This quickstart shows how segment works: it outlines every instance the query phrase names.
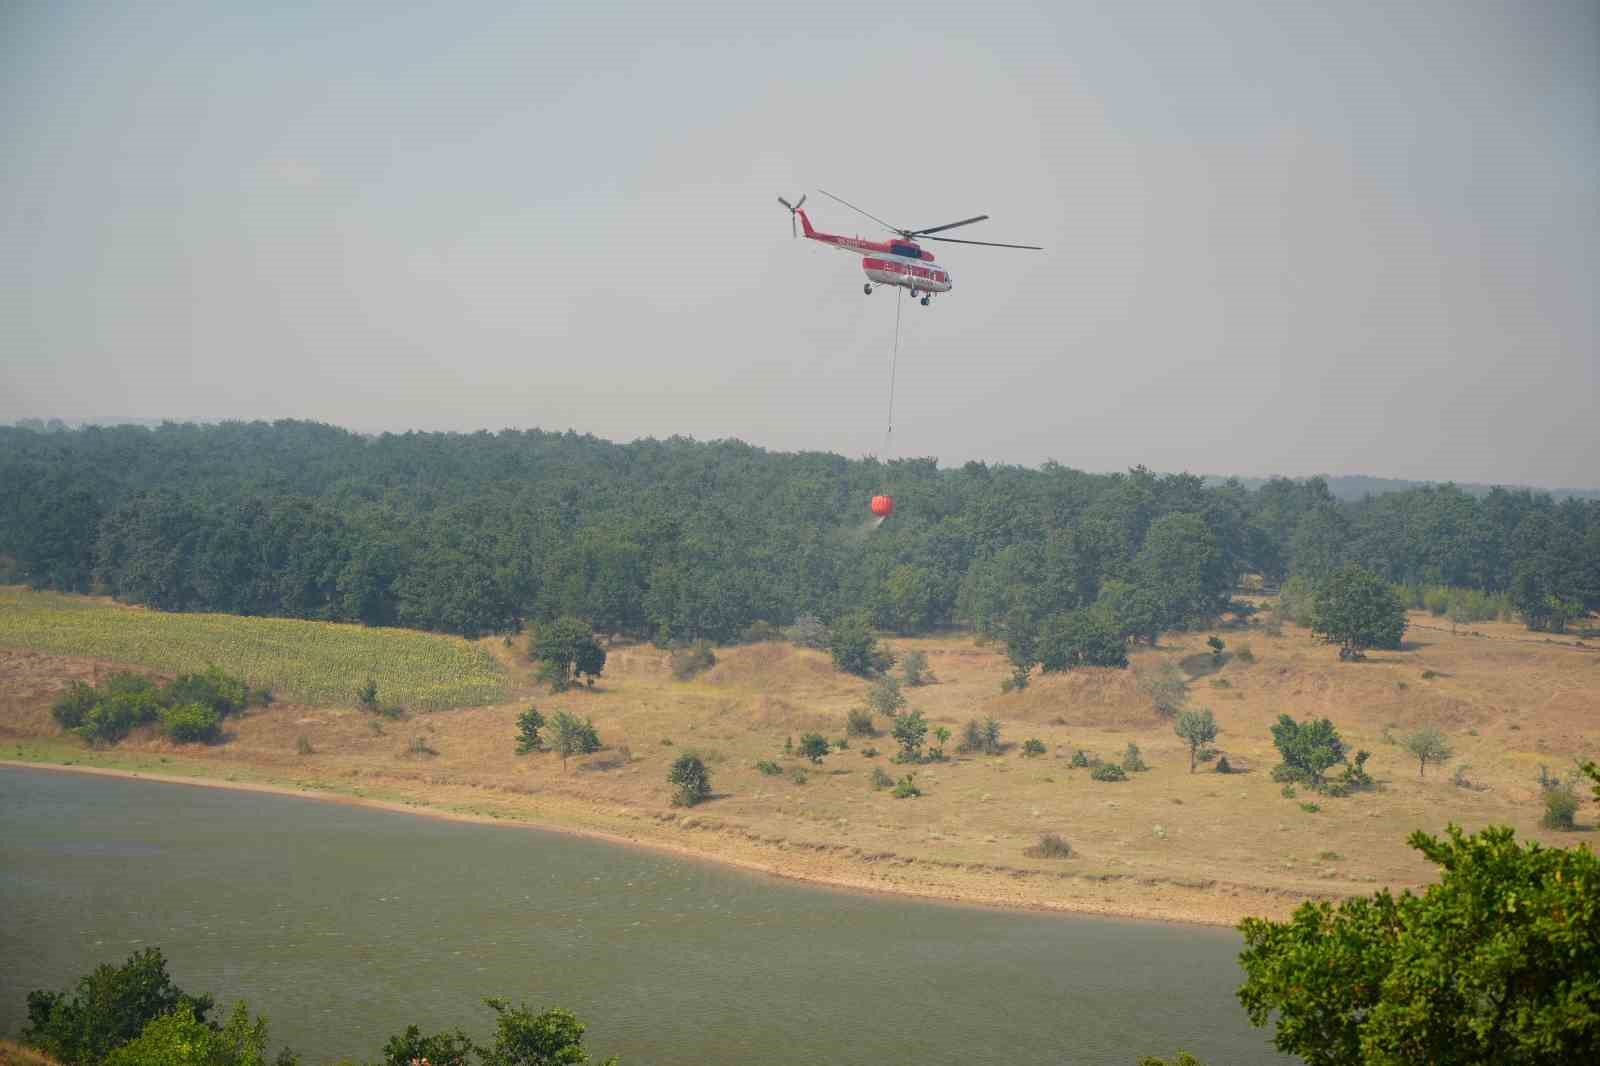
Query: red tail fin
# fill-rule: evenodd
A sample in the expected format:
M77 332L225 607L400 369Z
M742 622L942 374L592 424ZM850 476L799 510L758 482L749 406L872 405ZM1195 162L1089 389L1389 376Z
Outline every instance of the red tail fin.
M805 212L801 209L796 212L800 219L803 227L804 233L808 238L814 236L815 232Z

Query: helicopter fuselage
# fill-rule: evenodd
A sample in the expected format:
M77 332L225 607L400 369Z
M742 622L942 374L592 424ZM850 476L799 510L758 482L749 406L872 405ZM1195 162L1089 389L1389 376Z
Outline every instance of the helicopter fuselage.
M953 283L948 271L935 263L935 256L910 240L873 241L816 231L803 210L797 210L806 238L852 254L860 254L863 271L871 283L899 286L917 293L941 293L951 291Z

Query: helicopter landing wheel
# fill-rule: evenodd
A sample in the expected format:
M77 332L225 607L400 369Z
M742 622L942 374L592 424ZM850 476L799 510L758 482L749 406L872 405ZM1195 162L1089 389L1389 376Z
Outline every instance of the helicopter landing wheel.
M920 300L921 305L926 307L930 305L931 299L929 296L925 295Z
M871 295L873 288L870 283L865 283L863 286L863 291L865 295Z

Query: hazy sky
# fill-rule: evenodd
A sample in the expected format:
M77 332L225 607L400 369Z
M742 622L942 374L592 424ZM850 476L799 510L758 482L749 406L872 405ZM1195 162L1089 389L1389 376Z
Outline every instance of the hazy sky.
M314 418L360 429L574 428L613 439L680 434L861 455L881 448L896 293L862 294L859 261L791 237L776 196L807 193L819 228L876 236L875 227L815 193L821 185L905 227L992 214L961 236L1046 245L1044 253L933 245L956 291L904 311L895 451L941 458L1252 474L1321 472L1560 485L1600 484L1600 3L919 3L95 4L10 0L0 18L0 422L22 417Z

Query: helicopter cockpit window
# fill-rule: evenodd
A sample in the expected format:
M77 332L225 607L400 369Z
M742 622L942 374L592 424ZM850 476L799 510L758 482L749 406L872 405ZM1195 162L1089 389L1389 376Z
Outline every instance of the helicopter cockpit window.
M913 245L896 243L891 245L891 250L894 254L911 258L920 258L920 249Z

